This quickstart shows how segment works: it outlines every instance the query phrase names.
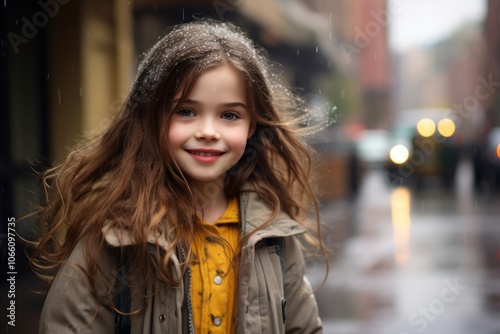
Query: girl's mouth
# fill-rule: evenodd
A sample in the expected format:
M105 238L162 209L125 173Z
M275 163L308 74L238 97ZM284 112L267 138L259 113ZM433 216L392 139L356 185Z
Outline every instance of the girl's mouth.
M213 163L217 161L224 153L224 152L216 150L186 150L197 162L205 164Z
M197 151L192 151L188 150L187 152L193 155L201 156L204 157L219 156L223 154L222 152L215 152Z

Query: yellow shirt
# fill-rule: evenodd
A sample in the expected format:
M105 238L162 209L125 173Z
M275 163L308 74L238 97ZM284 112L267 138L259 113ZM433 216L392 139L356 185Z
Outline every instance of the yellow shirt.
M196 260L191 266L191 295L195 333L235 333L235 304L237 284L235 271L231 264L235 252L240 238L239 217L239 207L237 197L229 201L227 208L220 218L213 224L203 222L204 226L210 229L229 243L231 250L219 243L210 241L206 234L202 231L198 231L195 235L193 246L193 251Z

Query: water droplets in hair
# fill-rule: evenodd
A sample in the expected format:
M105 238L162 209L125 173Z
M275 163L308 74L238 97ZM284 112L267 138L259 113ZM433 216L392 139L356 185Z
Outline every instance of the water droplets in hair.
M320 131L330 126L338 121L338 116L337 107L323 98L321 88L318 91L319 94L313 97L310 102L310 106L309 113L308 117L306 121L306 126L311 127L316 131Z

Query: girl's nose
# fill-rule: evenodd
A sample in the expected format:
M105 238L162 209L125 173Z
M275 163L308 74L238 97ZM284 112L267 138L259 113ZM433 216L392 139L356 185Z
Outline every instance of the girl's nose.
M199 140L219 140L220 138L220 133L218 129L216 127L213 121L209 120L208 120L204 122L203 122L200 127L195 133L195 138Z

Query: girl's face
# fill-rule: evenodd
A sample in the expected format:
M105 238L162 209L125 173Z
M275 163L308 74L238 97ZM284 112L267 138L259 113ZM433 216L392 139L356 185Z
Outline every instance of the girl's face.
M222 178L227 170L237 163L244 153L247 139L255 132L255 123L252 119L246 98L245 85L241 75L229 65L221 65L207 70L198 78L186 100L173 111L168 133L168 149L182 170L195 182L207 182ZM173 103L175 107L180 97L179 92L174 99Z

